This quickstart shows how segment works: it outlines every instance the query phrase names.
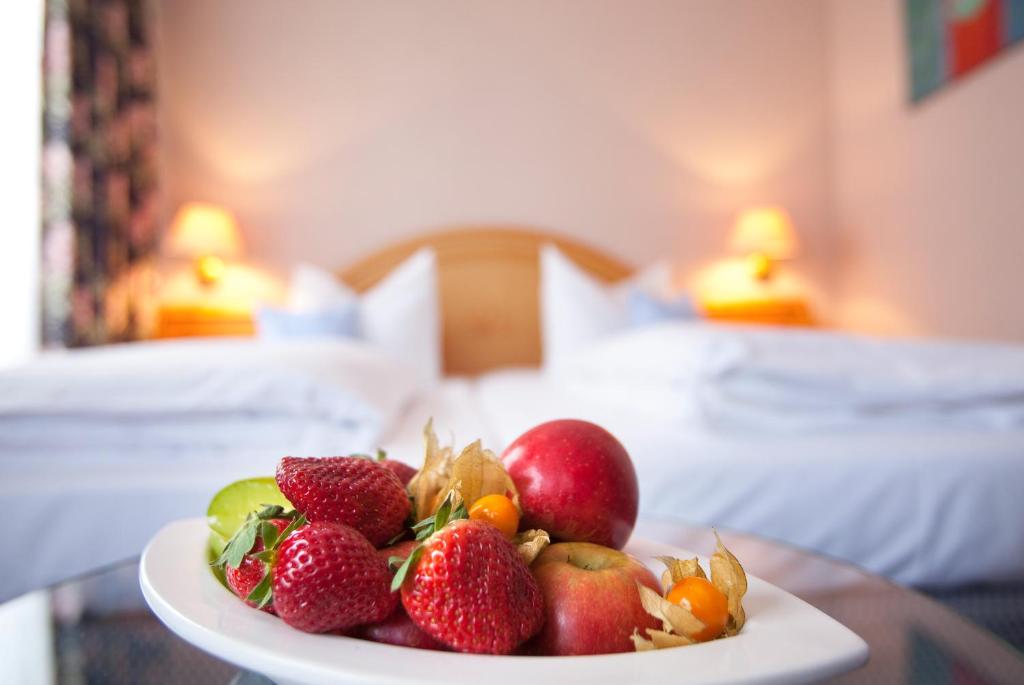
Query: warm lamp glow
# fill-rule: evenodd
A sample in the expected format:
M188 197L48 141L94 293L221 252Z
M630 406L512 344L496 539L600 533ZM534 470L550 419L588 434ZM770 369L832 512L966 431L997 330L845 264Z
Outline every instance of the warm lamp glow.
M772 259L786 259L796 255L798 248L797 238L790 217L786 211L777 207L765 207L745 211L738 216L731 238L731 247L734 251L746 254L755 253L762 254Z
M738 217L730 239L730 246L733 251L746 255L748 259L749 268L756 278L764 280L771 276L774 268L773 261L790 258L796 255L798 248L797 237L789 215L784 209L776 207L762 207L745 211Z
M196 276L203 284L212 284L220 279L225 269L223 258L238 256L242 250L241 236L233 215L224 208L207 203L189 202L179 209L172 224L167 247L171 254L195 259Z
M177 256L196 257L211 255L222 257L234 257L241 253L241 239L236 222L232 214L224 208L210 204L195 202L189 202L179 209L172 224L169 246L170 251Z

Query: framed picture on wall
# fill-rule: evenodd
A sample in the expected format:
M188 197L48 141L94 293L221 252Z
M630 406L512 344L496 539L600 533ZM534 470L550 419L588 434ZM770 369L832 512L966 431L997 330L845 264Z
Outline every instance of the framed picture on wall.
M905 28L910 64L910 97L912 102L917 102L946 85L962 77L1024 38L1024 0L905 0Z

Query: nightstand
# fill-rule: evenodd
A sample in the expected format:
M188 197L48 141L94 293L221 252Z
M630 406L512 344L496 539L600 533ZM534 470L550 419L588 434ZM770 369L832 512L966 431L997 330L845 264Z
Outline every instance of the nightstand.
M159 309L154 337L159 338L199 337L214 336L253 336L255 329L251 309L213 305L179 304L164 304Z
M799 298L765 298L761 299L706 301L701 305L704 314L709 320L743 323L791 326L813 326L818 325L807 301Z

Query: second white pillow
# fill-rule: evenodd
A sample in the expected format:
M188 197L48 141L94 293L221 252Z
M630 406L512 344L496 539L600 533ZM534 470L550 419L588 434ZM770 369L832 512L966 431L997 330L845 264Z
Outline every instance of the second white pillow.
M609 285L592 276L578 266L555 246L548 243L540 249L540 302L544 366L550 368L556 367L592 344L629 327L630 319L628 304L630 291L638 288L651 293L663 293L669 290L671 278L671 266L666 262L659 262L620 283Z
M294 271L292 287L289 296L289 307L296 311L320 311L346 305L356 299L358 310L358 336L416 371L418 384L425 387L433 385L440 379L442 371L440 326L435 252L429 248L423 248L409 257L378 283L360 296L325 269L307 264L298 265Z

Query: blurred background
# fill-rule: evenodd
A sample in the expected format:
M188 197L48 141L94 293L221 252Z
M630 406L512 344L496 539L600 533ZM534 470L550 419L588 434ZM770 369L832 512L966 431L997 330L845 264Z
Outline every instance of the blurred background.
M1017 189L1021 169L1024 53L1012 46L1024 32L1020 0L776 0L517 3L513 6L446 1L406 5L310 0L286 12L274 1L23 0L7 8L2 46L5 92L2 171L5 203L2 360L22 358L41 346L77 345L154 335L161 305L221 307L221 319L241 318L253 303L280 300L283 276L299 260L331 268L429 228L494 222L541 227L585 240L634 264L671 254L680 281L713 299L750 298L749 286L729 275L730 237L743 210L766 206L784 209L799 240L780 297L811 300L817 318L853 331L1024 340L1024 317L1018 304L1024 197ZM176 217L192 202L210 203L232 216L231 241L210 245L167 240ZM201 288L189 260L205 250L227 262L218 289Z

